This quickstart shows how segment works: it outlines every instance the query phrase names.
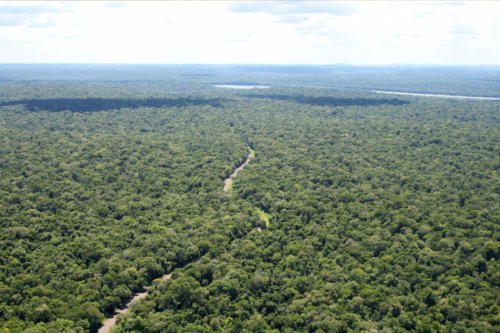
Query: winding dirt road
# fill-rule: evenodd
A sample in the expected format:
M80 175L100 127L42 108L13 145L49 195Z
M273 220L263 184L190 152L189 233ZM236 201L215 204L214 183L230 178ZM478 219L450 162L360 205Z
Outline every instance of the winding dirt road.
M255 155L254 151L251 148L245 162L235 169L231 175L227 178L225 179L224 184L224 192L229 193L232 187L233 179L234 178L238 175L238 173L241 171L247 166L254 157Z
M144 287L145 291L141 293L135 294L133 298L122 308L116 310L114 315L110 318L106 319L102 327L98 331L98 333L110 333L112 328L116 325L117 320L119 316L128 313L131 307L135 303L140 301L148 295L150 290L152 289L153 285ZM224 192L229 192L231 188L233 179L241 171L248 165L255 155L254 151L251 148L245 162L235 169L231 175L224 181ZM155 282L165 281L170 280L172 274L170 273L155 280ZM256 229L260 232L262 228L258 227Z
M134 303L138 302L147 296L153 285L145 287L146 291L141 293L135 294L133 298L121 309L117 309L113 317L106 319L102 327L98 331L98 333L109 333L116 323L118 316L125 314L129 312L130 308ZM155 280L156 282L170 280L172 273L163 276Z

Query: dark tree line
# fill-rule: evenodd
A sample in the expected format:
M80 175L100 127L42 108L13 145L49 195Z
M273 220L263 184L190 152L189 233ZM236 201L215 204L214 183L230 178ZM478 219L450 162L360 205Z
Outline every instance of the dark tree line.
M0 107L22 104L26 107L28 111L44 111L57 112L61 111L84 112L92 112L126 108L132 108L134 109L146 107L158 108L165 107L183 107L207 105L214 107L222 107L222 100L215 98L203 98L189 97L187 98L155 98L133 99L94 98L65 98L43 99L35 99L17 100L0 103Z
M323 106L328 106L332 107L339 106L367 106L390 105L408 105L410 101L393 98L394 99L378 98L345 98L334 96L304 96L292 94L288 95L282 94L249 94L245 97L254 98L260 98L276 100L289 101L308 105Z

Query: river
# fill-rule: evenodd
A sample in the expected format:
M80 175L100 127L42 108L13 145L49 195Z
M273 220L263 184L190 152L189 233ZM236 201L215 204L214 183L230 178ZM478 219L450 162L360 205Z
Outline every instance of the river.
M272 86L264 85L235 85L225 84L227 85L220 84L217 85L213 85L213 86L218 88L235 89L245 90L254 89L268 89Z
M405 92L387 91L371 90L372 92L384 94L395 94L397 95L416 96L428 97L443 98L466 99L471 100L483 100L496 101L500 101L500 97L493 97L473 96L455 95L437 94L417 93Z

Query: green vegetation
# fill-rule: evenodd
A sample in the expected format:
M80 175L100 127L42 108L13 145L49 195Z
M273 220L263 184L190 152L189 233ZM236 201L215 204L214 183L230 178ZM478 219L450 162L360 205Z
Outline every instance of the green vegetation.
M233 179L228 179L227 182L227 191L225 192L230 193L233 191Z
M258 208L256 208L257 214L258 212L259 217L265 224L266 228L269 228L270 226L270 214L269 214Z
M156 281L149 295L118 321L114 333L135 332L494 332L499 331L500 184L499 101L462 101L399 96L396 100L368 92L340 91L310 88L273 88L249 98L247 92L218 90L199 82L180 81L177 91L161 91L161 82L139 84L136 88L127 83L20 81L0 84L0 329L4 332L96 332L104 318L161 275L173 272L171 281ZM231 196L222 191L224 179L246 160L249 151L254 157L234 184ZM91 107L83 103L85 98L100 98Z
M249 157L253 159L254 157L255 159L255 151L250 147L248 147L249 151Z

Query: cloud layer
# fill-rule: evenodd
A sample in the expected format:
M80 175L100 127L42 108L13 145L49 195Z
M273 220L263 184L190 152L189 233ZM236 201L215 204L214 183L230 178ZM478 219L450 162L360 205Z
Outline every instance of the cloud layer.
M262 1L116 2L4 2L0 3L0 62L115 63L187 63L326 64L344 63L359 64L500 64L500 2L467 1L463 2L392 2L368 1L350 2L328 1Z

